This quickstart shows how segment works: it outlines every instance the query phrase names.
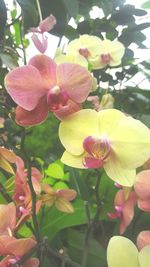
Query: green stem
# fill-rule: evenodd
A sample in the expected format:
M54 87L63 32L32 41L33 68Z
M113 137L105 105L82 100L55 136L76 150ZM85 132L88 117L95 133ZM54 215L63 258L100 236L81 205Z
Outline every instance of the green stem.
M36 0L36 2L38 10L40 21L41 22L43 20L42 15L40 4L39 0Z
M36 214L36 194L34 190L34 188L32 182L31 164L30 158L29 158L25 148L25 142L26 132L24 128L22 128L21 145L21 149L22 153L23 153L27 168L27 172L28 182L32 198L32 217L33 223L35 230L37 243L40 243L40 234L39 227Z
M84 243L84 247L82 261L82 267L86 267L87 263L88 253L89 247L89 243L92 231L96 223L99 218L101 207L101 202L99 194L99 189L100 181L101 177L99 176L98 175L95 187L95 192L96 198L97 208L93 221L91 222L90 218L89 207L88 210L86 206L85 205L86 209L86 213L87 217L88 225L87 229Z

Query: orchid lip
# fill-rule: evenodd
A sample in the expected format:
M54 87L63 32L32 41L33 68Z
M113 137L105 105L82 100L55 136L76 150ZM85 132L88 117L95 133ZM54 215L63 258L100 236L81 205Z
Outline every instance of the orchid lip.
M101 60L103 64L109 64L111 60L111 57L109 53L105 53L107 54L101 54L100 58L101 56Z
M58 87L60 86L56 86L49 90L49 91L47 95L47 103L50 111L54 112L67 105L67 104L69 97L67 93L68 92L63 91L62 92L60 88Z
M86 48L80 48L79 51L80 55L85 56L83 57L88 58L90 55L90 53L88 49Z
M88 136L88 137L84 139L83 146L83 147L85 151L85 156L83 162L84 166L88 168L101 168L105 163L110 154L110 148L111 150L110 144L106 138L98 139L95 138L91 136Z

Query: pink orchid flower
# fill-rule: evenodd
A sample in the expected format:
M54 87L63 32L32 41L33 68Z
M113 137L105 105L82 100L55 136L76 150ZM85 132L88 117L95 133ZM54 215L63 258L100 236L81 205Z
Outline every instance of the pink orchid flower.
M137 239L137 246L140 251L143 247L144 247L148 245L150 245L150 231L146 230L148 231L141 231L138 236Z
M150 210L150 170L144 170L137 174L136 179L136 181L134 185L134 189L137 195L137 201L139 209L143 210L144 211L149 212Z
M129 193L129 195L127 199L126 200L124 192L122 189L118 191L115 197L114 203L115 211L114 213L108 213L108 216L112 219L120 218L120 224L119 228L120 234L123 234L125 231L127 227L131 222L134 216L134 207L136 203L136 196L134 192L133 191Z
M56 19L52 14L49 16L41 22L40 22L39 26L35 28L35 27L30 28L29 32L31 32L33 33L31 37L32 40L37 49L42 53L44 53L46 50L48 46L48 39L46 35L43 34L46 32L47 32L51 31L56 23ZM41 36L41 40L40 38Z
M8 73L5 78L5 83L7 91L16 103L19 105L16 110L16 122L20 125L24 126L33 125L43 122L46 118L49 111L54 112L60 118L68 115L76 110L81 108L81 103L85 101L92 88L92 77L88 71L85 68L75 64L65 63L57 66L55 62L52 59L45 55L38 55L30 59L28 66L19 67Z
M16 162L17 168L15 180L15 192L13 198L15 201L17 205L17 215L20 219L18 223L20 225L23 221L27 219L31 216L32 204L32 199L30 190L29 186L27 182L27 170L24 169L24 164L23 160L19 157L17 157ZM34 189L36 194L39 195L41 191L41 187L40 182L42 178L42 174L35 168L33 167L31 170L32 177L32 181ZM37 201L36 205L37 211L39 210L41 205L41 201Z
M11 236L3 235L4 236L0 236L0 255L2 256L6 256L0 263L0 267L7 267L12 265L13 264L17 263L18 259L19 260L27 253L33 248L36 246L36 241L30 238L28 238L16 239L16 238ZM38 259L28 259L20 266L25 267L37 267L39 266L39 262Z

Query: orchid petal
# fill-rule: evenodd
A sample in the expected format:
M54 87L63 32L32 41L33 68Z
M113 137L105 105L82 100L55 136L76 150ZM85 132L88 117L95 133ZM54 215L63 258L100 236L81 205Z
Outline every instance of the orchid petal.
M4 158L11 163L15 163L16 161L16 156L14 152L3 147L0 147L0 155Z
M61 161L65 164L72 167L84 169L86 168L83 164L83 155L75 156L66 151L65 151L62 156Z
M0 232L1 236L3 234L9 235L9 230L12 231L15 229L16 223L16 208L14 203L12 202L8 204L0 204Z
M51 31L56 23L56 20L55 15L54 17L51 13L49 16L44 19L44 20L40 22L39 27L39 28L43 34L43 32L47 32Z
M135 169L131 169L131 170L123 168L118 160L114 155L113 157L108 159L108 161L104 164L104 168L108 176L113 180L121 185L130 187L133 186L133 185L135 181L136 173Z
M140 251L139 255L139 259L140 267L146 267L150 266L150 245L145 247Z
M10 252L7 254L12 254L17 256L21 256L20 257L27 253L29 251L36 245L36 241L30 238L26 238L16 239L17 238L11 239L12 238L11 236L10 241L8 238L8 244L6 241L7 245L7 250ZM4 241L5 243L5 238L3 239ZM1 242L1 237L0 240Z
M123 234L127 227L131 222L134 216L134 208L136 201L135 193L134 192L130 192L129 196L127 200L125 200L124 192L123 190L119 190L116 195L114 203L115 206L122 206L122 213L120 225L120 234Z
M60 189L62 190L57 190L57 196L62 197L66 200L68 201L72 201L76 196L77 194L75 190L67 189Z
M20 125L25 127L26 126L30 126L42 123L46 118L48 115L48 107L46 102L46 98L41 98L43 99L40 99L38 104L37 104L36 108L31 111L28 111L19 106L16 109L16 118L15 116L16 123Z
M63 212L69 213L73 213L74 211L74 209L72 205L69 201L67 201L63 198L59 198L55 201L55 205L57 209Z
M144 231L140 232L140 233L137 238L137 246L140 251L143 247L144 247L148 245L150 245L150 231Z
M23 263L23 267L38 267L39 265L40 264L38 259L36 258L32 258L30 259L29 259Z
M78 103L81 103L86 100L86 99L90 92L92 88L92 77L90 73L83 67L76 64L66 63L62 64L60 64L57 69L57 83L60 87L63 90L67 92L70 98L74 101ZM68 78L69 76L69 80Z
M111 139L111 145L113 150L117 156L120 160L122 167L131 169L136 168L142 165L150 156L150 131L143 123L128 116L126 116L120 121L119 126L115 128L110 137Z
M0 168L1 168L6 171L12 174L14 174L14 171L10 164L9 164L7 160L4 159L6 158L3 158L0 154Z
M54 113L57 118L61 120L70 115L82 109L82 105L73 101L70 99L69 99L66 106L63 106L60 108L55 112Z
M83 143L84 139L88 136L92 136L97 137L99 136L98 125L98 114L97 112L93 110L88 109L86 110L82 110L73 114L69 116L61 122L59 130L59 136L62 143L68 152L72 153L74 155L79 155L83 153L84 152Z
M38 70L33 66L29 65L30 66L25 66L16 68L6 75L5 80L5 85L8 92L14 101L20 106L25 109L29 111L34 109L38 103L41 97L45 94L45 90L47 90L43 87L43 83L42 78Z
M39 52L44 53L46 50L48 46L48 41L47 36L43 36L43 33L42 35L39 33L33 33L31 37L32 40L35 46L39 51Z
M149 212L150 210L150 198L145 200L139 199L139 197L137 201L139 209L144 210L142 211Z
M121 120L125 117L124 113L121 112L121 111L114 109L107 109L98 112L99 120L99 131L100 135L105 136L103 137L108 137L108 141L111 136L111 135L119 124ZM111 139L110 140L111 142Z
M42 78L42 82L43 84L47 89L47 90L51 88L51 87L56 85L56 68L57 66L55 62L49 57L45 55L37 55L33 57L32 57L29 62L28 64L34 66L40 73Z
M135 245L128 239L124 237L120 236L115 236L110 239L107 249L107 257L108 267L130 267L128 266L137 267L141 267L139 264L138 261L138 251ZM142 266L142 267L146 267L147 266Z
M136 179L136 181L134 187L136 193L138 197L142 200L150 200L150 170L144 170L137 174Z

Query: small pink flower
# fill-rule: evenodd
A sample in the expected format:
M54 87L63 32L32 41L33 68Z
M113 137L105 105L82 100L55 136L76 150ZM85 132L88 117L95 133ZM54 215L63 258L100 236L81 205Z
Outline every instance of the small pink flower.
M51 187L47 185L43 185L43 188L45 192L46 193L41 196L42 203L50 207L54 204L55 204L56 208L61 211L63 212L70 213L74 212L74 209L70 202L71 201L75 198L77 194L75 190L67 189L63 189L55 190Z
M120 218L120 224L119 228L120 230L120 234L123 234L127 227L130 223L132 220L134 216L134 207L136 203L136 196L134 192L133 191L131 192L130 193L127 199L125 199L124 191L122 189L118 191L115 197L114 203L115 211L114 213L108 213L108 216L112 219Z
M31 37L32 40L37 49L42 53L44 53L46 50L48 45L48 41L47 36L44 35L45 32L47 32L51 31L56 23L56 19L52 14L49 16L41 22L40 22L39 26L35 28L35 27L30 28L29 32L31 32L34 34Z
M57 117L61 118L80 109L81 107L81 103L85 101L92 88L92 77L88 71L84 68L78 65L74 64L67 63L61 64L57 66L55 62L50 58L44 55L39 55L32 58L27 66L19 67L12 71L6 76L5 81L6 88L8 92L16 103L19 105L16 110L16 122L20 125L24 126L33 125L43 122L46 118L50 110L55 113Z

